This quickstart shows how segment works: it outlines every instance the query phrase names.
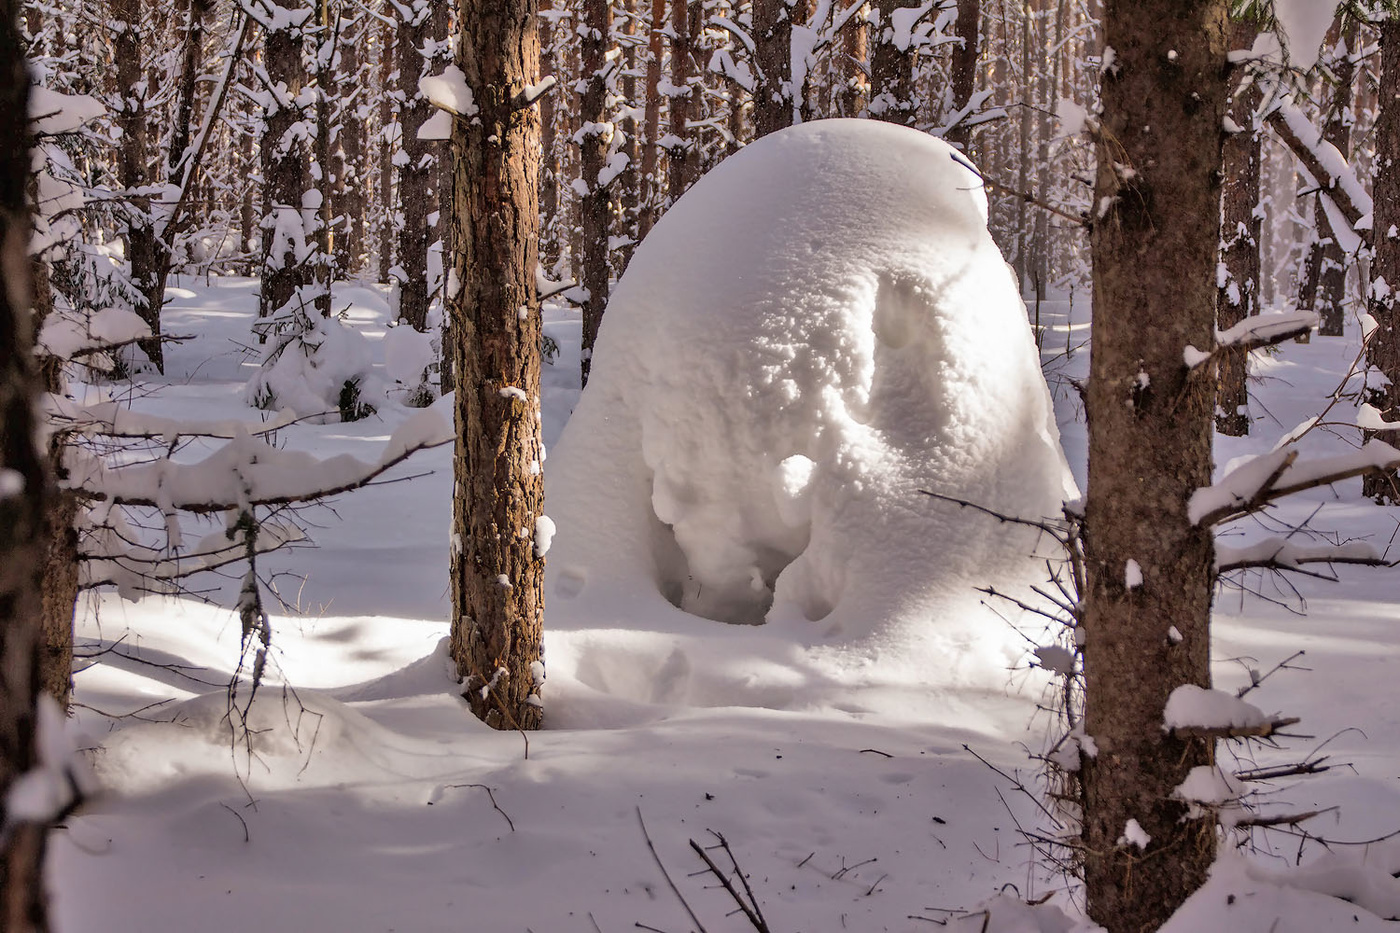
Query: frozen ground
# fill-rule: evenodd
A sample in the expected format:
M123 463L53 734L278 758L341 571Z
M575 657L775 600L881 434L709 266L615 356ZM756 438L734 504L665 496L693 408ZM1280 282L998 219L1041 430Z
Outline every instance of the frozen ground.
M579 679L585 640L548 635L547 730L524 739L479 727L454 695L438 642L445 634L449 451L419 454L394 472L417 479L371 487L308 513L317 547L267 559L282 592L292 606L273 619L282 687L261 694L252 760L231 748L222 688L237 657L238 622L228 611L189 599L125 603L108 594L84 607L78 634L88 653L116 645L77 676L77 729L107 790L55 834L52 861L57 922L64 933L176 930L499 931L694 930L647 848L639 813L671 875L708 931L749 929L687 845L725 834L774 930L794 931L983 929L983 914L962 915L997 894L1041 897L1074 913L1063 880L1035 869L1016 827L1036 824L1036 809L969 749L1007 773L1028 768L1022 745L1039 746L1047 723L1034 713L1044 680L1025 670L1006 671L998 688L892 686L808 704L745 695L745 705L680 705L605 695ZM1257 579L1250 584L1285 605L1227 590L1219 599L1217 681L1232 688L1302 648L1301 670L1277 673L1250 697L1261 709L1302 716L1306 738L1260 760L1293 760L1320 746L1341 768L1267 787L1268 812L1340 807L1309 825L1335 840L1366 840L1400 828L1400 696L1389 683L1398 662L1394 572L1342 569L1340 584L1303 580L1304 616L1297 598ZM1320 867L1275 884L1299 853L1298 838L1270 831L1251 860L1224 860L1213 882L1178 916L1174 933L1219 930L1283 933L1377 929L1398 913L1395 846L1302 848L1303 861ZM169 375L137 407L186 417L256 417L241 399L253 360L241 351L255 305L253 282L217 278L173 287L167 330L197 338L169 349ZM1288 345L1257 365L1257 437L1219 443L1217 463L1270 448L1273 438L1315 412L1354 354L1355 338ZM1069 460L1083 483L1084 427L1067 377L1083 375L1087 354L1062 355L1087 337L1086 308L1052 300L1043 307L1044 355ZM298 425L280 434L288 447L368 457L409 412L386 404L379 417L348 425ZM1397 527L1393 514L1358 502L1354 485L1289 505L1285 515L1300 521L1325 502L1312 524L1387 543ZM577 398L578 317L551 310L546 323L564 354L545 374L546 442L556 439ZM380 358L387 302L376 288L343 288L337 297ZM1064 929L1043 911L1035 919L1004 898L993 907L999 930ZM227 606L231 584L213 577L209 597ZM1306 888L1351 897L1355 906Z

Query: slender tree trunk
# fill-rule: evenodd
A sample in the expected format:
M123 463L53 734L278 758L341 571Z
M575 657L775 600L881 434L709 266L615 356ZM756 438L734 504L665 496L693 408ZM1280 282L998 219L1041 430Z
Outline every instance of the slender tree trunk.
M263 238L259 318L276 317L310 281L308 265L297 254L297 238L304 240L309 233L303 222L303 199L308 187L306 147L298 131L304 116L300 101L306 79L302 62L303 26L311 11L304 6L292 7L271 3L281 28L266 31L264 43L264 67L277 93L265 93L261 157L264 182L262 227Z
M699 29L700 4L684 0L671 0L671 29L670 82L672 86L669 99L670 114L669 135L674 139L668 151L668 203L674 203L696 179L699 162L698 140L693 139L689 125L692 114L697 110L697 88L691 88L694 48Z
M794 90L792 86L791 53L791 37L795 3L784 0L753 0L752 17L752 37L755 44L755 59L758 73L753 98L753 117L754 137L758 138L792 125Z
M50 492L44 513L42 590L41 595L43 643L39 672L41 688L66 710L69 706L72 682L73 636L74 616L79 590L79 562L77 526L78 498L72 490L55 489ZM33 330L38 333L54 307L48 262L35 258L32 264ZM64 392L63 363L50 357L42 360L38 368L39 387L43 392L60 394ZM49 475L61 480L69 478L63 455L67 439L56 433L50 438L47 452Z
M365 163L364 126L359 114L359 101L365 96L361 89L361 64L359 43L366 30L357 16L342 23L343 40L340 47L339 67L334 78L337 89L337 144L333 153L334 186L334 213L340 224L334 243L335 269L347 278L357 278L363 267L365 238L365 197L362 189Z
M606 79L607 55L611 47L612 13L610 0L584 0L580 47L582 69L580 103L580 158L585 191L581 195L579 205L582 233L582 280L587 295L582 308L581 380L586 387L591 366L591 356L608 298L609 284L610 192L602 177L607 162L610 140L607 105L608 83ZM676 99L672 98L674 116ZM674 0L682 6L685 0ZM673 49L673 65L677 55Z
M418 90L419 78L435 71L436 50L445 45L446 24L440 14L445 13L445 5L401 5L397 6L401 16L397 40L398 70L403 98L399 120L402 131L402 149L398 177L398 213L401 217L395 273L400 287L399 316L419 332L426 331L431 292L428 274L428 249L433 239L433 229L429 222L430 215L438 211L438 143L417 138L420 128L432 114L434 108ZM426 59L423 52L426 48L431 54Z
M147 77L142 68L145 52L142 31L143 0L113 0L112 9L115 30L113 51L116 67L117 124L122 132L118 161L118 174L129 201L126 245L132 283L137 293L135 310L151 328L153 339L142 341L141 347L158 370L163 370L163 356L159 339L162 295L155 295L158 260L157 241L152 217L150 191L157 182L148 137L146 102Z
M35 446L34 408L38 386L32 364L28 243L31 224L25 196L30 165L28 115L29 78L17 24L16 0L0 0L0 475L6 484L0 492L0 822L6 830L0 837L0 928L10 933L44 933L49 929L44 878L44 862L48 827L44 823L13 817L6 802L14 782L38 763L37 716L40 689L43 535L48 479L43 458Z
M395 203L393 190L394 168L393 164L394 146L389 137L389 130L393 121L391 102L395 88L394 73L394 29L385 22L380 29L380 67L381 89L379 108L381 132L378 155L378 203L379 217L378 238L379 242L377 278L380 283L390 283L394 256L395 225L393 207Z
M1256 121L1255 112L1262 100L1261 88L1246 65L1231 68L1230 85L1233 92L1227 113L1237 131L1227 133L1223 146L1222 161L1223 188L1221 206L1220 269L1222 273L1217 300L1217 329L1224 330L1259 312L1260 246L1262 219L1257 210L1260 197L1262 127ZM1248 353L1234 348L1221 355L1217 369L1216 431L1229 436L1246 436L1249 432L1248 395ZM1250 23L1235 23L1232 32L1232 49L1251 48L1258 30Z
M451 579L453 608L450 650L474 713L496 729L533 729L541 726L543 575L544 560L535 543L543 502L540 408L540 317L535 287L538 230L537 171L539 120L535 106L520 106L514 96L539 79L536 0L460 0L458 64L480 110L475 121L456 120L453 132L455 241L454 266L461 288L450 307L460 341L456 401L457 434Z
M837 72L842 78L835 100L837 115L845 117L860 117L867 107L868 93L865 81L865 70L869 53L867 25L857 17L857 22L850 23L845 27L841 40L841 62Z
M1314 196L1315 237L1310 244L1299 294L1299 308L1317 311L1320 319L1318 330L1320 336L1343 336L1346 283L1346 258L1320 196ZM1329 39L1339 39L1343 54L1331 63L1335 82L1332 88L1322 135L1323 139L1335 146L1345 159L1350 156L1351 98L1356 67L1350 56L1356 44L1356 20L1349 15L1333 26Z
M958 0L955 34L962 41L953 49L951 66L952 104L954 110L960 112L968 107L974 93L978 71L979 47L979 32L981 8L980 0ZM967 152L971 151L971 130L964 121L960 121L950 129L945 138L951 144Z
M558 157L555 124L555 95L562 88L557 88L540 99L541 127L541 148L542 158L539 181L541 214L540 261L548 269L553 269L560 257L560 246L557 232L559 205L559 192L558 183L560 166ZM554 75L553 51L556 29L555 19L550 13L552 9L551 0L540 0L541 79Z
M1089 915L1111 933L1140 933L1158 928L1206 876L1216 847L1214 820L1189 818L1184 804L1171 795L1193 767L1213 763L1213 740L1178 738L1162 730L1165 703L1176 686L1210 684L1210 603L1215 579L1211 531L1191 523L1186 508L1192 492L1211 482L1213 383L1182 364L1185 346L1212 346L1219 219L1221 127L1226 99L1227 0L1107 0L1104 41L1116 51L1116 66L1101 77L1103 109L1095 199L1105 207L1092 228L1095 309L1088 395L1089 473L1086 505L1085 730L1097 742L1097 757L1082 759L1084 867ZM1144 849L1124 839L1131 819L1151 838ZM1141 567L1142 583L1132 587L1125 577L1129 560Z
M661 189L659 167L659 150L661 102L660 81L662 71L663 41L666 7L665 0L652 0L648 50L645 98L644 138L641 143L641 165L640 172L641 202L639 225L639 239L644 239L659 215L661 203Z
M1400 288L1400 201L1400 71L1400 20L1392 16L1380 25L1382 70L1379 81L1380 108L1374 131L1374 144L1377 155L1374 181L1373 258L1368 312L1377 325L1366 346L1366 401L1381 412L1386 422L1400 424L1400 298L1395 291ZM1363 482L1363 494L1383 504L1400 504L1400 479L1393 473L1367 476ZM1364 433L1367 439L1375 438L1400 447L1400 426L1391 430Z
M871 117L885 121L910 126L914 125L920 102L914 82L914 65L917 51L909 43L913 29L897 30L895 21L897 17L906 16L921 6L919 0L876 0L873 6L879 17L878 22L872 26L873 48L871 55L871 96L869 111Z
M628 164L615 183L622 186L617 199L620 207L618 235L622 243L612 254L619 279L625 271L639 237L638 232L638 218L640 206L640 185L637 169L641 154L640 129L636 108L638 84L639 47L636 40L640 0L625 0L624 7L627 13L624 29L627 40L623 48L623 66L621 80L621 97L625 112L621 125L623 136L619 150L626 158Z

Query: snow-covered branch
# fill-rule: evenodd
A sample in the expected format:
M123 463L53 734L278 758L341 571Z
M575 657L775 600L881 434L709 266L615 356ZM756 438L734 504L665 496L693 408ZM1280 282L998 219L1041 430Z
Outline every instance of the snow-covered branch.
M184 437L200 437L232 440L241 434L256 435L269 434L296 422L299 417L290 409L284 409L269 421L255 422L229 419L225 420L193 422L138 412L118 402L112 401L89 404L81 404L65 396L49 394L41 399L40 405L48 423L56 433L100 434L107 437L159 439L168 442Z
M1395 566L1395 561L1389 561L1367 542L1355 541L1338 544L1297 542L1285 537L1272 537L1238 548L1216 544L1216 568L1219 573L1248 569L1295 570L1306 564L1353 564L1371 566Z
M1281 102L1265 119L1281 141L1290 149L1306 171L1341 213L1348 227L1354 230L1368 230L1373 209L1372 199L1341 152L1323 138L1319 130L1300 109L1288 102Z
M1250 316L1227 330L1216 332L1216 347L1209 351L1203 351L1189 345L1184 349L1183 360L1190 369L1197 369L1228 351L1244 352L1275 345L1308 333L1319 323L1318 315L1310 311L1270 312Z
M455 433L438 412L428 409L403 423L389 439L378 462L368 463L347 455L321 459L304 452L279 450L248 434L241 434L205 460L194 464L179 464L168 461L109 469L93 458L75 466L72 483L90 500L157 508L167 513L176 510L199 514L305 502L336 495L363 486L418 451L452 442Z
M202 539L189 551L175 555L152 548L134 548L129 546L120 553L81 554L80 588L114 585L123 593L168 594L178 591L173 582L196 573L217 569L245 559L248 554L248 544L242 540L230 540L228 532L217 532ZM306 540L305 532L294 524L260 523L254 545L256 554L263 554Z
M1400 469L1400 450L1379 440L1371 440L1357 450L1334 456L1299 460L1297 448L1288 445L1244 463L1210 486L1199 489L1192 495L1188 508L1191 521L1198 525L1211 526L1254 512L1287 495L1354 477Z

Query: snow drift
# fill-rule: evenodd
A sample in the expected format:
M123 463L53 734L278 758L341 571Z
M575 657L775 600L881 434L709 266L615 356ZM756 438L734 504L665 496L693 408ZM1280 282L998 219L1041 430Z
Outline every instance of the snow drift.
M1026 642L979 603L978 585L1012 589L1037 578L1035 533L919 493L928 489L1020 517L1054 516L1074 492L1017 286L986 229L986 197L970 164L946 144L915 131L874 121L834 120L802 125L762 139L724 162L675 205L637 251L610 303L594 355L591 380L549 463L548 510L559 529L548 558L549 628L573 633L550 669L607 692L647 701L805 705L816 681L911 679L956 684L999 682ZM757 628L708 622L766 623Z

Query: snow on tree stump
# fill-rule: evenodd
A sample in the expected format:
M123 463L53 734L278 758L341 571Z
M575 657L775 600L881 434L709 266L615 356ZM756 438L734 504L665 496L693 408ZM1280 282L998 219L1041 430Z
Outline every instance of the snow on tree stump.
M829 120L797 126L763 138L726 160L681 199L641 244L613 296L595 349L591 379L549 464L546 510L559 528L547 564L548 630L559 630L577 676L593 687L645 700L742 703L729 688L771 679L734 656L748 654L800 669L819 657L823 666L954 683L1001 683L1026 642L979 601L979 585L1012 591L1042 578L1035 532L919 493L926 489L1030 520L1060 516L1062 500L1075 496L1026 315L1012 276L986 229L986 197L970 162L943 142L901 126L858 120ZM694 655L715 640L740 640L724 658ZM782 690L752 699L767 706L798 701ZM598 631L632 632L608 641Z

